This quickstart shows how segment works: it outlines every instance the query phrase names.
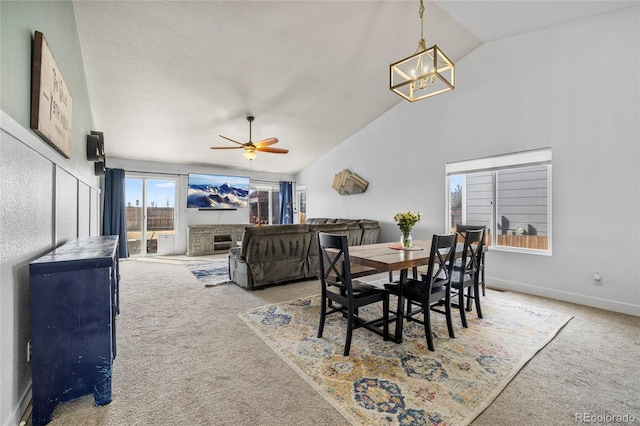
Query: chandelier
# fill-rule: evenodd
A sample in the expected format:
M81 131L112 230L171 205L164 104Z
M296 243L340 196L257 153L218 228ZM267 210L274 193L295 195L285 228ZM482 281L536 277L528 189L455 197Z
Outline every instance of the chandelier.
M424 25L424 7L423 0L420 0L419 14L421 25L421 35L416 52L408 57L390 65L390 89L402 97L412 102L449 91L454 89L455 71L454 65L436 45L426 48L423 29Z

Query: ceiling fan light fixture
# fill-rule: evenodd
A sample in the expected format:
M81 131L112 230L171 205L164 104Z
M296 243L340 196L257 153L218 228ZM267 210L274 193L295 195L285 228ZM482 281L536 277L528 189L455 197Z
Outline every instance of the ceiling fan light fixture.
M257 152L256 154L255 150L246 149L243 155L245 158L251 161L257 157Z
M419 16L421 23L421 35L416 52L412 55L390 65L390 90L407 100L412 102L449 91L454 90L455 84L455 67L453 63L436 45L426 48L423 32L424 21L423 17L425 8L422 0L420 0Z

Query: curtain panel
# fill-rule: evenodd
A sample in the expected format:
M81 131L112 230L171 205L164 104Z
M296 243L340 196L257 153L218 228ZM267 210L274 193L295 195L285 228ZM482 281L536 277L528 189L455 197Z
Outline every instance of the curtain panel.
M288 181L281 181L279 185L280 216L280 224L293 224L293 187L292 182Z
M119 235L119 258L125 258L129 257L127 242L126 217L125 196L125 171L122 169L113 169L107 168L105 172L104 206L103 229L103 235Z

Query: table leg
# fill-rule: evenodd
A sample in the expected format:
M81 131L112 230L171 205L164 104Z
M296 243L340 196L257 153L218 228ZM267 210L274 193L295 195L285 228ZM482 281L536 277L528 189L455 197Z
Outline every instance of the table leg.
M408 272L406 268L400 271L400 278L398 288L398 294L396 316L395 341L395 343L402 343L403 322L404 316L404 299L402 295L403 293L403 286L406 285Z

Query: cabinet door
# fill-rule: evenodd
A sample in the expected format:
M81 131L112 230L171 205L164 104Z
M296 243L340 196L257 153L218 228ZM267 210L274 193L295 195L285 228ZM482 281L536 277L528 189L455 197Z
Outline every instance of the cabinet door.
M111 401L111 375L112 357L115 351L115 335L111 268L75 270L45 274L32 274L30 284L32 360L32 387L34 424L44 424L50 419L55 405L93 392L96 405L103 405Z

